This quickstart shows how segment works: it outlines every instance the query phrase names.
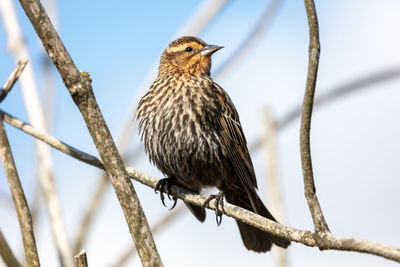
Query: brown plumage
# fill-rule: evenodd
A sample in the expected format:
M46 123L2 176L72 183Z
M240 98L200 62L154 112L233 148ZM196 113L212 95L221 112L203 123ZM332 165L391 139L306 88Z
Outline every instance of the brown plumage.
M164 179L160 185L162 190L165 183L172 182L198 193L204 187L217 187L221 192L216 196L210 198L216 198L217 204L224 205L221 197L225 196L227 202L240 206L270 219L275 220L263 204L256 192L257 183L252 163L236 109L227 93L210 78L211 58L212 54L223 47L208 45L197 37L184 36L170 43L168 47L161 56L158 76L149 90L140 101L136 115L146 151L150 159L169 179ZM247 249L259 252L264 252L270 250L272 243L285 248L291 243L287 240L274 236L243 223L237 221L243 242ZM200 222L205 220L205 212L204 208L185 203Z

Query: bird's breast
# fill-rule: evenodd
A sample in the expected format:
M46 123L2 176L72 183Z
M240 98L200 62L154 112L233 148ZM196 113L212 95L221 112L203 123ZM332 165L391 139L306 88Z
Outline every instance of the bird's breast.
M141 129L144 142L145 148L151 160L165 173L188 175L195 165L197 167L205 166L211 162L216 164L219 160L220 150L220 145L219 137L213 122L218 112L218 108L215 101L212 96L212 81L194 81L176 80L169 83L161 88L153 87L150 91L162 90L150 97L145 101L148 102L147 112L139 115Z

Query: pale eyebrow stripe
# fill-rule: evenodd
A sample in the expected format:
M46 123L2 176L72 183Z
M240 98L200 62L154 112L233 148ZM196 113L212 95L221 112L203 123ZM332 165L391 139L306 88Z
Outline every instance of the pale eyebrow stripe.
M184 50L187 46L192 46L192 47L197 49L201 49L201 45L197 43L193 42L192 42L188 44L180 44L176 46L169 47L167 48L167 52L172 53L173 53Z

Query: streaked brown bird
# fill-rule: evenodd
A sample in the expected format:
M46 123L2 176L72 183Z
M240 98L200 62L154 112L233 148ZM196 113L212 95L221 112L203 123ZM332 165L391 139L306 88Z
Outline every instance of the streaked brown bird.
M170 43L162 55L160 61L158 76L147 93L141 99L135 116L139 121L139 128L146 151L150 159L167 178L160 180L157 187L161 194L161 198L164 205L163 191L168 192L168 188L172 183L196 192L206 187L216 187L221 191L216 195L211 195L204 205L208 204L210 200L215 199L217 205L223 208L223 196L230 203L247 209L272 220L276 221L264 205L256 192L257 184L254 170L236 109L227 93L210 78L211 56L222 47L208 44L196 37L184 36ZM264 252L269 251L273 243L285 248L291 243L286 240L264 232L241 222L237 222L245 248L258 252ZM203 222L206 215L204 207L200 207L185 203L197 219ZM222 215L217 210L217 222L219 225Z

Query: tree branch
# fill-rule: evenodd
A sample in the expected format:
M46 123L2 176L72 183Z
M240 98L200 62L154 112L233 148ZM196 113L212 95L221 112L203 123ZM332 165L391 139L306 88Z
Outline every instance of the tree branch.
M20 263L19 263L14 254L10 248L1 230L0 231L0 255L7 267L21 267Z
M22 60L18 62L17 65L12 73L11 73L3 87L1 88L0 93L0 103L4 100L9 92L13 87L15 83L18 79L22 73L26 66L28 62L28 60Z
M4 126L2 118L0 116L0 156L6 175L9 186L17 213L21 231L25 251L25 255L28 266L40 266L33 229L31 216L24 192L19 178L9 143Z
M355 251L372 254L396 261L400 263L400 249L388 245L380 244L376 242L352 238L343 238L334 236L328 232L323 238L309 231L295 229L275 222L240 207L225 202L224 207L224 211L220 210L223 213L231 217L253 226L259 229L273 234L283 238L309 246L324 249ZM43 132L37 130L33 131L31 126L27 127L29 124L23 122L9 115L0 109L0 113L4 117L4 121L57 149L79 160L84 161L83 158L86 158L85 162L93 166L103 168L97 165L101 161L95 157L74 148L74 153L70 153L70 151L63 149L63 143L59 141L53 142L54 138ZM172 186L170 191L171 195L180 199L201 207L208 196L197 194L177 186ZM133 168L127 167L129 177L154 189L158 180ZM215 210L215 206L214 202L210 202L207 208ZM18 125L26 125L22 129Z
M25 132L47 144L55 148L68 155L95 167L99 168L104 169L102 162L97 158L87 153L81 151L65 143L60 141L44 132L37 129L28 123L22 121L0 109L0 114L3 116L3 120L14 127L21 130Z
M38 0L19 0L22 6L42 42L45 49L58 70L75 103L78 107L83 117L101 158L106 171L113 185L116 194L118 198L131 234L139 253L143 266L163 266L157 250L147 221L145 217L138 198L126 171L124 164L120 156L96 101L91 85L91 81L90 76L86 73L80 73L63 44L50 20L42 6Z
M74 259L76 267L88 267L88 264L86 252L85 250L81 250L78 255L75 256Z
M315 227L316 233L322 235L330 231L324 218L316 193L313 174L310 147L310 129L313 105L315 89L316 83L320 52L319 33L317 16L313 0L304 0L307 13L310 34L309 55L309 61L306 88L304 98L301 118L300 139L300 147L304 184L305 195Z

